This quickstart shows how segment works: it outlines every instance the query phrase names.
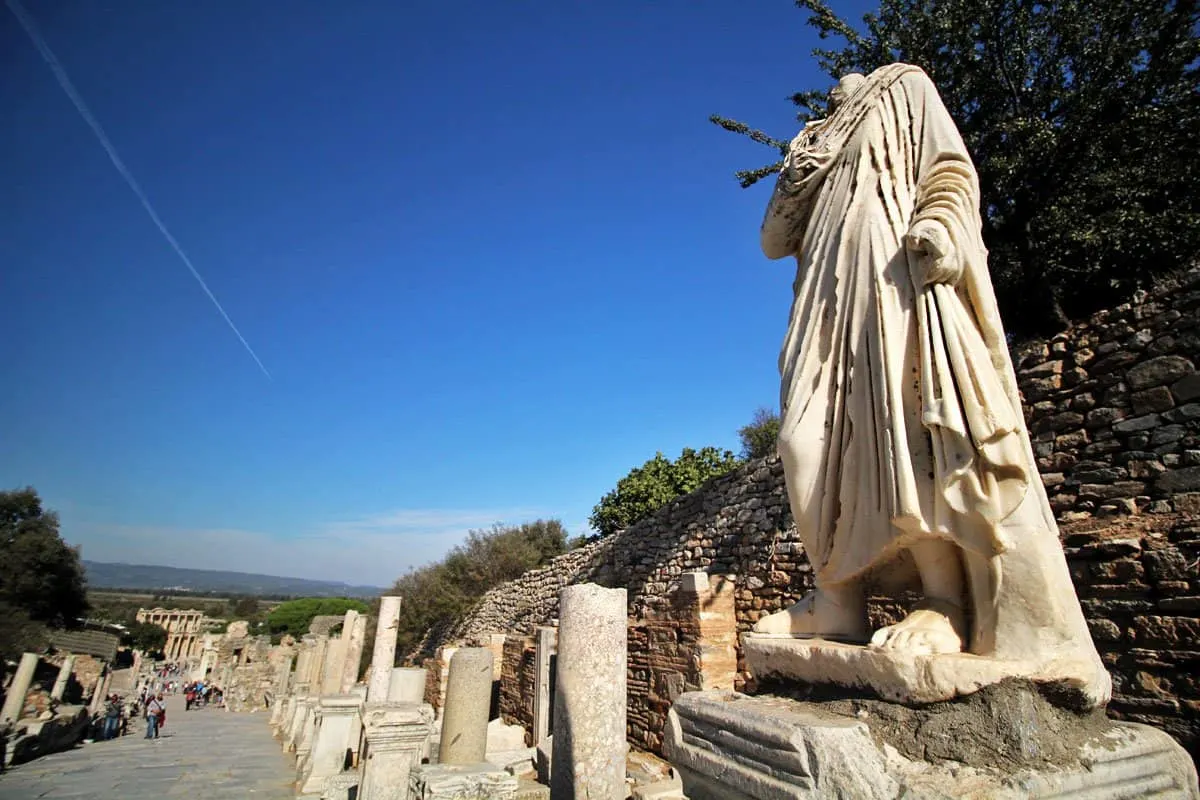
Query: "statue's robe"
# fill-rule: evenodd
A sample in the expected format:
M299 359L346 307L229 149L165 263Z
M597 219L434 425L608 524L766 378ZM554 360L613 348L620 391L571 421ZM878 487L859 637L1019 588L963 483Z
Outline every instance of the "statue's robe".
M1024 426L1019 395L987 269L980 222L978 179L963 141L929 78L919 68L897 63L875 71L825 120L809 124L792 145L763 223L762 246L769 258L795 255L798 265L789 327L780 356L782 420L779 443L793 516L821 587L842 584L898 568L904 547L928 537L941 537L961 547L974 617L970 647L973 653L1045 661L1064 656L1099 672L1086 679L1100 695L1109 691L1074 592ZM935 220L950 236L949 264L962 273L954 284L925 285L918 256L905 247L904 235L921 220Z

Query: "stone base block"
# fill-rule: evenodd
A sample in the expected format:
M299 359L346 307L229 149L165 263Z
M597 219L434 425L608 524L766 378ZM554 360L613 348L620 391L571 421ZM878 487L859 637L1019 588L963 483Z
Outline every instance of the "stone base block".
M519 779L517 792L515 796L515 800L550 800L550 791L549 786L531 780L523 779Z
M360 783L360 777L357 771L348 771L329 777L326 781L324 791L321 795L321 800L350 800L357 795L357 789Z
M798 638L790 635L749 633L742 637L747 670L758 680L774 678L794 682L837 685L865 690L887 700L912 703L931 703L968 695L1009 678L1023 678L1039 683L1053 683L1078 692L1082 700L1092 707L1104 704L1109 697L1092 696L1096 688L1077 677L1094 675L1096 663L1065 658L1060 662L1044 665L1020 661L1000 660L969 654L918 655L814 638Z
M1144 797L1200 799L1195 768L1188 754L1168 735L1152 727L1131 723L1104 723L1100 733L1078 747L1073 758L1032 767L1008 768L969 766L957 761L921 761L908 758L874 733L864 718L830 713L817 704L766 696L758 697L716 692L691 692L677 697L669 715L663 750L679 772L687 795L693 800L769 800L850 797L866 800L972 798L1012 800L1019 798L1100 798L1120 800ZM947 735L932 724L929 735L931 750L947 745L932 738Z
M516 800L519 782L516 777L488 763L466 765L450 765L446 764L424 765L413 769L410 780L410 797L414 800Z

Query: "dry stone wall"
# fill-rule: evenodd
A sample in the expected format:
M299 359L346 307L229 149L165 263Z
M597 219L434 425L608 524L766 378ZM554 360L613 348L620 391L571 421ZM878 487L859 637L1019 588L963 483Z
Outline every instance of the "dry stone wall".
M1200 273L1192 273L1174 285L1097 315L1050 340L1015 346L1014 357L1039 467L1061 524L1068 562L1095 640L1115 680L1112 714L1164 727L1195 754L1200 742L1200 602L1200 372ZM585 581L628 588L631 623L631 743L655 750L658 708L638 716L640 661L652 643L653 619L668 615L681 574L692 571L735 575L734 606L737 630L745 631L760 617L785 607L810 588L812 573L790 520L780 462L770 457L749 464L672 503L628 529L581 548L488 593L478 606L433 646L452 643L484 644L492 632L527 635L557 617L557 594L564 585ZM903 603L882 600L873 604L874 622L883 622L903 609ZM681 663L674 681L690 686L689 671ZM527 713L510 698L511 718L520 719ZM753 689L743 673L736 687Z
M1065 521L1091 515L1175 510L1177 494L1200 491L1200 375L1195 368L1200 354L1200 274L1193 272L1178 282L1101 313L1046 342L1032 342L1016 348L1014 353L1039 466L1054 508Z

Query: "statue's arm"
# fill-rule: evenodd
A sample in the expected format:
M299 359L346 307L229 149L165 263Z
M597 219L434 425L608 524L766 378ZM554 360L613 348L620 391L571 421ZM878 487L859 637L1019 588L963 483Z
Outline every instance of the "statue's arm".
M767 258L776 259L797 254L801 244L812 204L812 189L811 182L813 167L810 159L804 158L804 149L811 134L820 127L821 121L811 122L792 141L780 172L760 230L760 242L763 253Z
M965 228L975 220L974 208L978 205L978 179L960 134L931 81L924 72L905 75L905 89L912 105L911 113L920 120L918 141L914 142L919 165L916 209L905 240L906 246L917 258L924 284L956 284L961 280L965 264L964 248L969 248L973 239Z

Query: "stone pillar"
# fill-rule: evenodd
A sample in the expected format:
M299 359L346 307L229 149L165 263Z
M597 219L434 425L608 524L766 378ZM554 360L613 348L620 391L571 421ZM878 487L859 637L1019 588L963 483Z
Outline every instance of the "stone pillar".
M364 644L367 619L366 615L362 615L355 611L348 609L343 627L342 639L346 641L344 661L341 673L341 681L337 691L341 694L346 694L357 683Z
M353 695L334 695L322 697L319 702L320 725L315 733L308 765L308 773L301 786L301 794L321 793L328 778L341 772L346 759L347 750L357 746L357 741L351 742L351 737L354 718L359 715L360 698Z
M320 683L313 687L314 692L322 695L331 695L340 693L343 671L346 659L346 648L348 640L344 635L340 638L329 640L327 644Z
M627 598L626 589L607 589L591 583L565 587L560 593L556 697L554 707L554 742L551 773L551 789L554 800L622 800L626 797L627 629Z
M363 777L358 796L360 800L408 800L410 772L419 764L426 750L432 728L433 714L432 707L427 704L399 703L370 703L364 708L363 719L367 754L363 769Z
M554 677L553 660L557 652L557 629L550 627L538 627L536 631L535 650L535 688L533 718L533 747L540 745L551 734L552 704L553 694L551 690Z
M57 701L61 701L63 697L72 675L75 659L75 655L67 655L60 669L51 693L51 699Z
M289 693L291 672L294 657L294 653L286 653L281 655L274 679L273 692L273 703L269 722L273 726L279 725L286 699Z
M368 684L368 702L382 701L387 697L391 671L394 665L401 597L397 596L382 596L380 610L373 651L370 676Z
M420 703L424 701L427 677L426 670L422 668L411 668L397 667L392 670L387 699L390 702L403 702Z
M292 742L298 764L304 765L311 750L312 736L318 721L318 702L321 692L328 649L331 642L326 636L316 637L312 659L310 663L309 679L306 685L307 694L298 701L297 723Z
M22 655L21 660L10 685L3 707L0 711L0 723L7 721L18 721L23 713L26 696L32 682L38 662L38 654L26 652Z
M459 648L451 659L445 709L443 716L439 755L439 764L475 764L485 761L488 720L492 697L494 657L488 648Z
M104 673L98 678L89 706L89 712L93 714L99 713L103 709L108 690L112 677L112 673L106 669Z

